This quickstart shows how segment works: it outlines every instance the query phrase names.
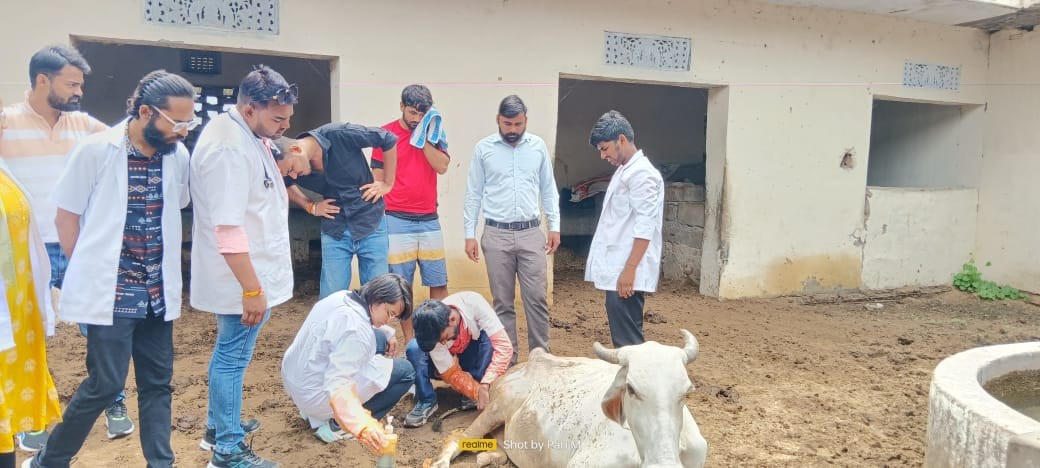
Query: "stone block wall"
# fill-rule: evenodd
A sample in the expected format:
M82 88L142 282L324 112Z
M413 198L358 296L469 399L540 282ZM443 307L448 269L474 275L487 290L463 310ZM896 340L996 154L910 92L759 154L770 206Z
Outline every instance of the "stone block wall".
M705 216L704 202L705 198L705 186L682 182L666 183L663 234L662 259L662 279L668 281L684 281L688 280L699 284L701 257Z

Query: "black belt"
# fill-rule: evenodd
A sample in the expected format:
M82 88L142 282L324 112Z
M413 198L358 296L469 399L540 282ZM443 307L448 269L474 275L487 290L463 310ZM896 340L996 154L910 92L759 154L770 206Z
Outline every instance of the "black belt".
M486 219L486 225L497 228L513 231L519 231L537 227L540 226L540 220L536 219L528 221L523 221L506 223L494 221L495 220Z

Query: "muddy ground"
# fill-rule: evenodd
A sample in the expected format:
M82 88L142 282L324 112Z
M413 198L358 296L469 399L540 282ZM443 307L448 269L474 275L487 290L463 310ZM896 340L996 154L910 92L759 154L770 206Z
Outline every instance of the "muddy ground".
M1023 301L986 302L956 291L926 294L884 303L881 309L859 303L804 305L805 298L720 301L699 296L692 285L667 285L647 300L646 338L680 346L679 327L690 329L700 341L701 355L688 369L698 389L687 402L709 444L708 466L917 466L923 464L929 383L932 370L943 357L975 346L1040 339L1040 308ZM244 416L261 419L263 427L250 441L258 452L289 467L373 466L373 459L354 442L325 445L312 436L283 391L279 375L280 358L316 296L312 281L304 282L294 301L278 308L262 333L245 380ZM204 467L209 457L196 446L204 431L207 396L207 367L215 335L214 318L209 314L187 310L175 327L176 349L173 444L181 467ZM591 356L592 341L609 342L602 297L574 271L556 271L551 345L555 354ZM49 363L64 404L84 377L84 340L73 325L63 324L48 345ZM87 467L145 466L136 433L126 439L106 440L100 419L74 466ZM426 428L402 430L397 466L418 466L424 458L434 456L444 435ZM446 420L445 431L464 427L475 414L461 413ZM135 383L131 374L127 384L129 414L137 421ZM445 389L439 390L442 412L457 403L459 397ZM393 412L402 417L412 406L407 398ZM463 458L459 466L472 466L473 457Z

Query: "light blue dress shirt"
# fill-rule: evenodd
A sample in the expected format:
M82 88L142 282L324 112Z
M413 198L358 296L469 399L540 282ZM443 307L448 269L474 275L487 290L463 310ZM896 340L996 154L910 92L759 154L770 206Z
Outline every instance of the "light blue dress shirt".
M485 218L499 222L518 222L539 219L543 210L551 232L560 232L559 197L547 146L541 138L530 133L525 133L515 148L504 141L497 132L482 139L476 144L468 176L464 207L465 238L476 238L476 229L481 208Z

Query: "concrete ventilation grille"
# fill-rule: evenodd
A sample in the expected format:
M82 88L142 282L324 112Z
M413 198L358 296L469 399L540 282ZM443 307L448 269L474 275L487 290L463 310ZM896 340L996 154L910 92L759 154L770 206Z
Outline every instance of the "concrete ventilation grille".
M235 1L215 0L143 0L144 20L149 23L189 27L202 27L229 31L258 33L273 35L279 35L279 0L239 0Z
M690 71L691 51L691 40L688 38L631 34L606 31L604 64L656 69L668 71Z
M957 91L959 90L961 71L960 67L956 67L919 63L906 61L904 65L903 83L904 87L935 89Z

